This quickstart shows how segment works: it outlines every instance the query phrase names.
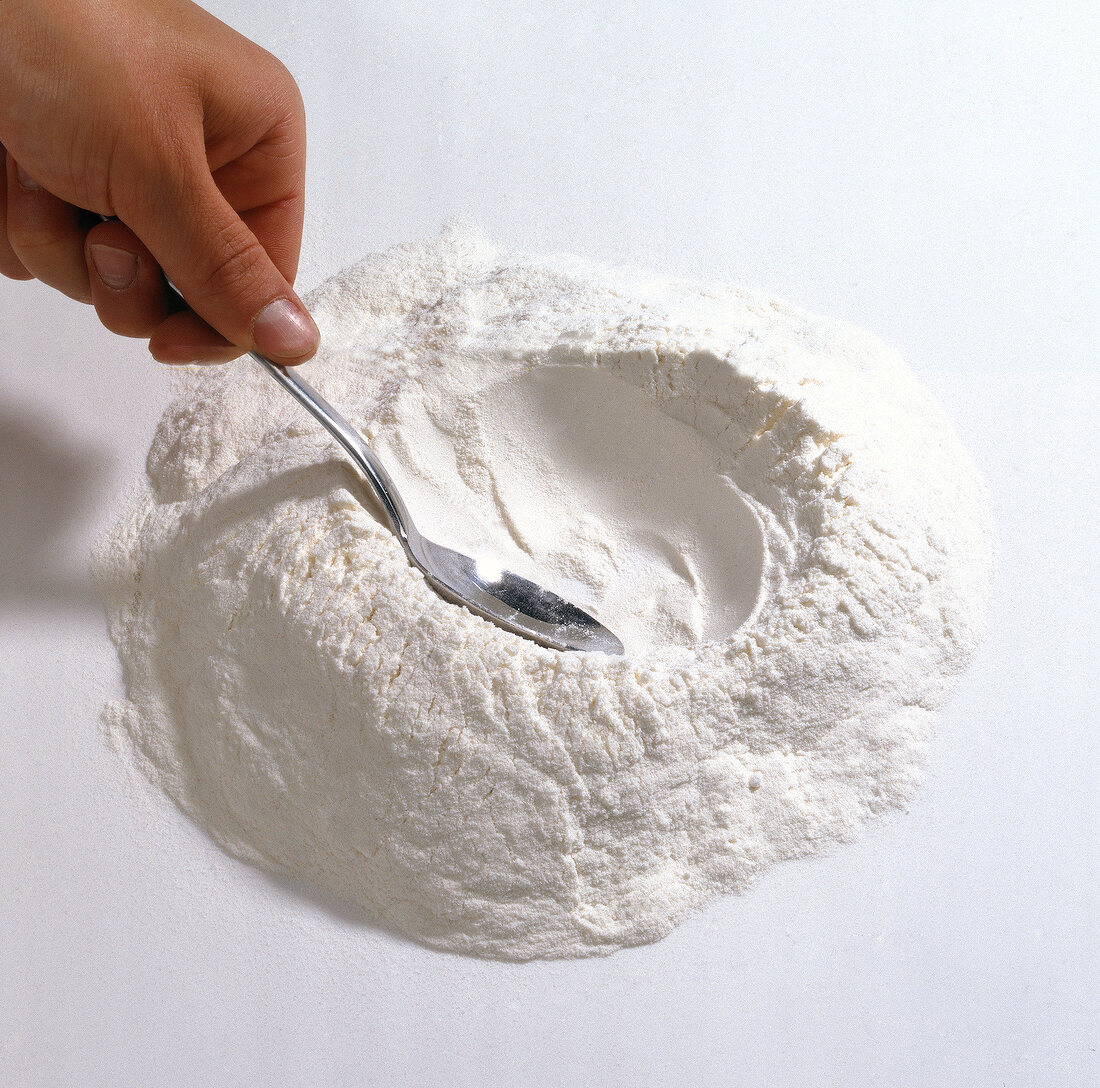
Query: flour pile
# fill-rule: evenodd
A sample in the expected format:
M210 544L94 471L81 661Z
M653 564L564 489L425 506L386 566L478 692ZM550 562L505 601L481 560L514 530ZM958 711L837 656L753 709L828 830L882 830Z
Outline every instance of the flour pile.
M462 229L369 259L326 284L309 301L326 337L324 353L305 373L360 425L390 467L425 535L541 581L591 611L625 641L626 657L560 653L530 643L440 599L410 566L331 442L260 369L246 364L190 371L155 435L144 493L97 560L129 697L107 709L108 724L152 778L231 853L359 904L370 917L440 948L514 958L588 955L659 938L687 913L722 892L744 889L767 865L852 838L865 818L902 805L916 788L933 718L982 634L991 566L990 519L983 485L945 417L897 356L867 334L744 290L645 278L561 258L515 258Z

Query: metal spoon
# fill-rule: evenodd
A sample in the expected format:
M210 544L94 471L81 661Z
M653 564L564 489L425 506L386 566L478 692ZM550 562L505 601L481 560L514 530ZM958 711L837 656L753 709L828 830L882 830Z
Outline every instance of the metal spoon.
M554 649L596 651L618 656L625 650L619 639L590 615L541 586L508 571L480 571L474 559L425 538L417 530L388 472L355 428L306 381L293 372L252 351L251 356L319 421L341 446L378 499L410 562L423 573L427 581L444 599L464 606L507 630Z
M423 573L427 581L444 599L460 605L508 630L552 649L594 651L621 656L625 650L619 639L590 615L546 589L507 570L479 571L474 559L425 538L418 532L389 474L356 429L304 379L253 351L249 355L306 408L342 447L378 499L410 562ZM166 278L167 287L183 306L188 306L179 290ZM112 218L99 215L101 222Z

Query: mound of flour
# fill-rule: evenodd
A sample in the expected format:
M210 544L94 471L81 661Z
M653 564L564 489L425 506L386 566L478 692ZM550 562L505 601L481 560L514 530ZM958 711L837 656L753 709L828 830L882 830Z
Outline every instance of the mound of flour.
M261 370L246 363L191 371L155 434L145 486L132 512L99 551L98 571L128 696L107 709L108 724L149 776L231 853L359 904L368 916L437 947L514 958L595 954L661 937L684 915L720 893L745 888L767 865L852 838L865 818L902 805L917 785L933 718L982 634L991 565L989 512L983 486L945 417L897 356L869 335L743 290L639 277L566 259L517 258L462 230L369 259L326 284L309 300L324 332L325 351L305 373L360 425L393 470L423 533L493 564L521 570L590 609L625 641L624 658L542 649L440 599L409 565L331 442Z

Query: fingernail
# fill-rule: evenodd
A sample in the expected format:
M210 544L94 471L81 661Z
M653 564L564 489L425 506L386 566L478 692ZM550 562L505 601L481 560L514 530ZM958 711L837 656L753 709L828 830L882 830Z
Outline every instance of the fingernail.
M16 162L16 173L17 179L21 187L31 191L38 190L40 187L36 181Z
M277 299L266 306L255 318L252 325L253 342L260 353L270 356L287 359L296 359L313 351L319 343L319 332L311 317L289 299Z
M122 291L132 287L138 275L138 260L136 255L122 249L102 244L89 245L89 251L98 276L108 287L116 291Z

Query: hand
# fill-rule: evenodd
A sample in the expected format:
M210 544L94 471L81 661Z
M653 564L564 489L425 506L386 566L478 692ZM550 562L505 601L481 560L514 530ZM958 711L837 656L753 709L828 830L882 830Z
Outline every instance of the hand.
M302 98L290 74L277 59L187 0L4 0L0 9L0 208L0 273L15 279L37 278L77 300L94 304L105 327L119 334L147 338L153 357L165 363L227 361L253 348L283 364L302 362L316 352L319 331L292 289L300 250L304 202L305 130ZM181 291L194 313L171 303L161 272ZM118 217L102 224L86 212Z

